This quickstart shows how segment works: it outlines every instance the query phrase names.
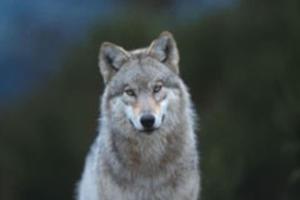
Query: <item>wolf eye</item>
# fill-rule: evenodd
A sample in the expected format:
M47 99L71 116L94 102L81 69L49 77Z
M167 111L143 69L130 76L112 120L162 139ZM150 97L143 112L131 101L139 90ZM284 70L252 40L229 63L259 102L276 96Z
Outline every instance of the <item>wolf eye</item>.
M162 85L158 84L160 85L155 85L153 91L155 93L161 92L159 91L162 89Z
M125 92L128 96L135 96L135 94L134 90L130 89L125 89L124 93Z

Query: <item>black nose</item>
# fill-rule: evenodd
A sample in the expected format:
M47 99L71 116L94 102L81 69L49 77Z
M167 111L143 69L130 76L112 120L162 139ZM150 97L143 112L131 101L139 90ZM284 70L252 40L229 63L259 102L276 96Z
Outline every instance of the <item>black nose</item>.
M151 114L146 114L142 116L140 120L141 122L141 123L145 129L153 129L153 128L155 121L155 117Z

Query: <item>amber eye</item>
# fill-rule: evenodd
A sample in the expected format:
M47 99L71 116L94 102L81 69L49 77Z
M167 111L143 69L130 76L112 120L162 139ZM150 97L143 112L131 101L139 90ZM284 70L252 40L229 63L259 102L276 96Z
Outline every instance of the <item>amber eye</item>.
M124 92L129 96L133 96L131 97L135 96L135 94L134 90L130 89L125 89L125 91Z
M159 85L155 85L153 91L155 93L157 93L161 91L162 87L162 86L160 83Z

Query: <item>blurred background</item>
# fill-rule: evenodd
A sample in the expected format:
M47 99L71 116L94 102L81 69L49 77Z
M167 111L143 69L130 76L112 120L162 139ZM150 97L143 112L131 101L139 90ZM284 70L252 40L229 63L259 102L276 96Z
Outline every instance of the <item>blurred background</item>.
M81 174L85 156L96 134L97 120L99 112L99 95L102 91L103 87L97 64L98 49L103 41L111 41L129 49L146 46L164 30L172 31L177 41L181 55L181 75L189 86L200 118L200 127L198 133L202 175L202 200L300 200L300 194L300 2L296 0L184 0L92 0L88 1L78 0L34 0L28 1L0 0L0 200L60 200L74 199L74 188Z

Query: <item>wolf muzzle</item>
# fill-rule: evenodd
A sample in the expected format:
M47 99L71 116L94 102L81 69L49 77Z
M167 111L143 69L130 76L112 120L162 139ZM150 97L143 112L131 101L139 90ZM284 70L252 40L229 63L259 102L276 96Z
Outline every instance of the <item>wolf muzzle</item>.
M150 131L154 130L155 118L155 116L151 114L145 114L141 117L140 121L145 131L150 132Z

